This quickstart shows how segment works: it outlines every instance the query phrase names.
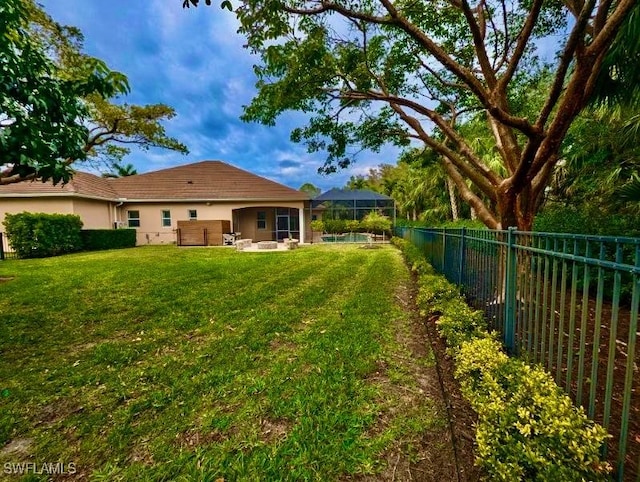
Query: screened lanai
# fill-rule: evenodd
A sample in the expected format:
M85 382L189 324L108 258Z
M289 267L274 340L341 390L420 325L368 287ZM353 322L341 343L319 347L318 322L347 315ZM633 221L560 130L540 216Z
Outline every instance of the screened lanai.
M362 220L366 214L372 211L376 211L390 218L395 225L396 214L395 203L391 197L369 190L354 190L334 188L318 196L311 201L312 219L347 219Z

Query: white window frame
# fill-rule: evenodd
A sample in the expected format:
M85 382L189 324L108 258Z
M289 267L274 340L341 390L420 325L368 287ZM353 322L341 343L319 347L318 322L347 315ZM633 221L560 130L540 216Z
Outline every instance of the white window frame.
M162 227L166 228L170 228L172 226L171 215L171 211L169 210L161 210L161 223ZM168 215L167 216L164 214L168 213ZM168 220L168 225L167 223Z
M195 209L189 209L188 212L188 218L191 222L192 219L193 221L197 220L197 210ZM196 215L192 216L192 214L193 213Z
M127 210L127 224L129 228L134 228L139 227L141 226L140 217L140 211L138 210ZM132 216L133 212L137 214L137 216Z

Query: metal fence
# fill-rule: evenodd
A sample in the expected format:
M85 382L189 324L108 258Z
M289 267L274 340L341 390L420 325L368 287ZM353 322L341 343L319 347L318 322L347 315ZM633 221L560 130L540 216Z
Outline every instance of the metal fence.
M0 260L10 259L14 259L18 257L11 247L8 241L6 234L0 232Z
M466 229L439 229L399 228L396 233L423 249L431 264L449 280L459 285L471 305L485 312L490 328L501 333L505 346L510 353L546 368L556 381L591 418L604 426L612 436L603 452L614 465L617 480L640 480L640 361L635 349L638 332L638 317L640 294L640 239L634 238L522 232L512 229L505 231Z

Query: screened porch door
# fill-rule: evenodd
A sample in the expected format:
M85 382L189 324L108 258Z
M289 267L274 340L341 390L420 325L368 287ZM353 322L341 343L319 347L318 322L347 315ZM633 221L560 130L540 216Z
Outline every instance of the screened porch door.
M276 208L276 240L281 242L284 238L288 238L290 237L299 239L299 225L298 210L294 208Z

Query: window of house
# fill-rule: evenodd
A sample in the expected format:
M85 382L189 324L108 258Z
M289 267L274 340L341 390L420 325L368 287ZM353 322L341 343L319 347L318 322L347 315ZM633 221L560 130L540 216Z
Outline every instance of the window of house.
M128 227L132 228L133 227L140 227L140 215L139 211L135 210L130 210L132 211L127 211Z
M257 214L257 229L261 230L265 230L266 228L266 211L258 211Z
M162 210L162 226L165 227L171 227L171 215L169 210Z
M191 220L197 220L197 210L193 209L195 210L188 210L188 219Z

